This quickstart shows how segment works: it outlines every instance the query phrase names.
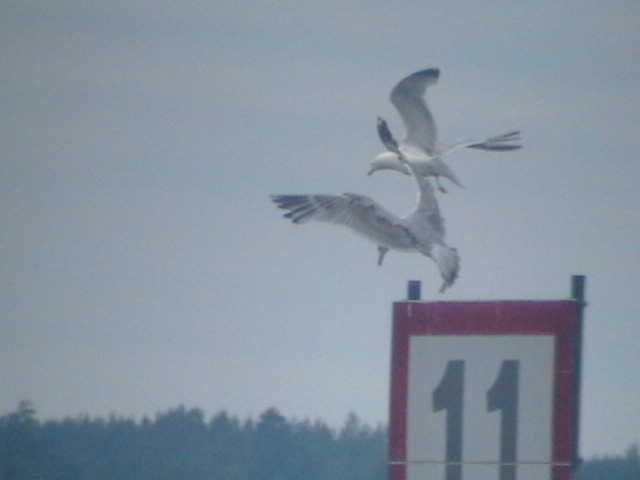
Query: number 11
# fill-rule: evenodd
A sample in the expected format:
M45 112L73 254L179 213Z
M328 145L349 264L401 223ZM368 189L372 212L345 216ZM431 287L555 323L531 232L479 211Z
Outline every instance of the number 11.
M501 410L500 435L500 467L499 480L516 480L517 438L519 367L519 360L504 360L496 379L486 394L487 412ZM461 360L452 360L447 362L447 366L441 380L432 394L433 412L446 410L446 438L445 459L447 463L445 471L445 480L462 480L463 403L465 362Z

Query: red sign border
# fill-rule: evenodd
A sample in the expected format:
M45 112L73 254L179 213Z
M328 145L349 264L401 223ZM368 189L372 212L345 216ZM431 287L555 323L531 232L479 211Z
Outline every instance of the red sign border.
M555 339L553 438L552 459L554 463L573 464L576 460L579 382L579 373L581 329L580 303L575 300L559 300L555 301L495 301L473 302L397 302L393 304L393 333L392 338L389 446L389 480L406 480L406 467L403 463L406 459L409 340L411 336L422 335L553 335ZM571 467L554 466L553 480L569 480Z

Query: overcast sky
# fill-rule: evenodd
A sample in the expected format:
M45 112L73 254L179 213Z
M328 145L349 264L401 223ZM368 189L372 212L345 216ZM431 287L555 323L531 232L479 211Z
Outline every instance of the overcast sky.
M404 298L407 280L421 280L424 300L567 299L572 274L587 275L581 441L581 455L622 453L640 434L640 1L334 1L63 1L51 2L7 0L0 4L1 85L0 92L0 414L14 411L22 398L32 401L40 418L60 418L69 414L147 416L180 405L255 417L273 405L286 417L320 419L338 427L352 410L370 424L387 423L391 303ZM382 150L374 130L377 115L385 116L394 131L401 132L400 120L388 100L389 89L403 76L426 67L440 67L442 76L428 97L443 143L521 130L525 149L508 153L458 151L447 158L465 188L449 185L449 194L438 196L450 244L458 248L462 261L459 279L443 296L437 292L441 280L432 261L420 255L390 252L383 267L377 267L375 246L343 229L320 224L297 226L286 221L267 196L274 193L363 193L400 214L411 209L415 193L410 179L393 171L366 177L368 161Z

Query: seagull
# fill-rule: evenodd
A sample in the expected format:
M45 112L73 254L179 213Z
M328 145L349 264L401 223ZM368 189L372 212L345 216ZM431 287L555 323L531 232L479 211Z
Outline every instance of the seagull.
M445 243L444 221L440 214L433 187L425 176L418 174L412 163L401 157L400 161L405 165L414 179L417 186L417 201L414 210L403 217L399 217L385 209L372 199L366 196L350 193L339 195L272 195L271 198L280 208L289 211L283 215L297 225L312 220L346 226L378 245L378 265L382 265L385 254L390 250L421 253L432 259L439 269L443 281L440 291L442 293L453 284L457 276L459 267L459 257L456 249L449 246Z
M390 95L390 99L401 117L406 129L405 139L395 145L389 143L390 132L386 123L382 118L378 118L378 135L388 151L380 154L372 161L369 175L380 169L393 169L409 175L410 173L407 163L401 160L401 155L412 163L419 176L434 176L439 191L447 192L439 183L439 177L444 177L461 187L461 185L451 168L441 160L440 156L460 148L471 148L490 151L509 151L519 149L521 145L513 142L520 140L520 132L515 131L489 138L480 142L467 140L444 146L438 145L435 122L425 102L424 97L427 87L436 83L439 76L439 69L431 68L411 74L396 84Z

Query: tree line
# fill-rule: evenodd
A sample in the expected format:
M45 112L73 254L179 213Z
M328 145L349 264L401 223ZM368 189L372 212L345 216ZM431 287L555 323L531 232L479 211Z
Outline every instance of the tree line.
M22 401L16 411L0 417L0 480L182 480L387 480L387 429L382 426L371 427L362 423L355 414L350 414L341 429L332 429L321 421L287 420L274 408L267 409L256 419L241 420L222 410L207 420L202 410L181 406L138 421L113 415L106 419L81 416L59 420L39 421L30 402ZM576 480L640 480L640 464L637 445L632 445L624 456L589 459L576 471Z
M355 414L349 415L341 429L335 431L322 422L286 420L275 408L266 409L256 420L241 420L222 410L207 421L202 410L181 406L156 415L155 419L144 418L138 421L113 415L106 419L82 416L56 421L38 421L30 402L21 402L18 411L0 417L0 480L181 480L330 480L386 480L386 452L387 432L383 426L372 428L362 423Z

